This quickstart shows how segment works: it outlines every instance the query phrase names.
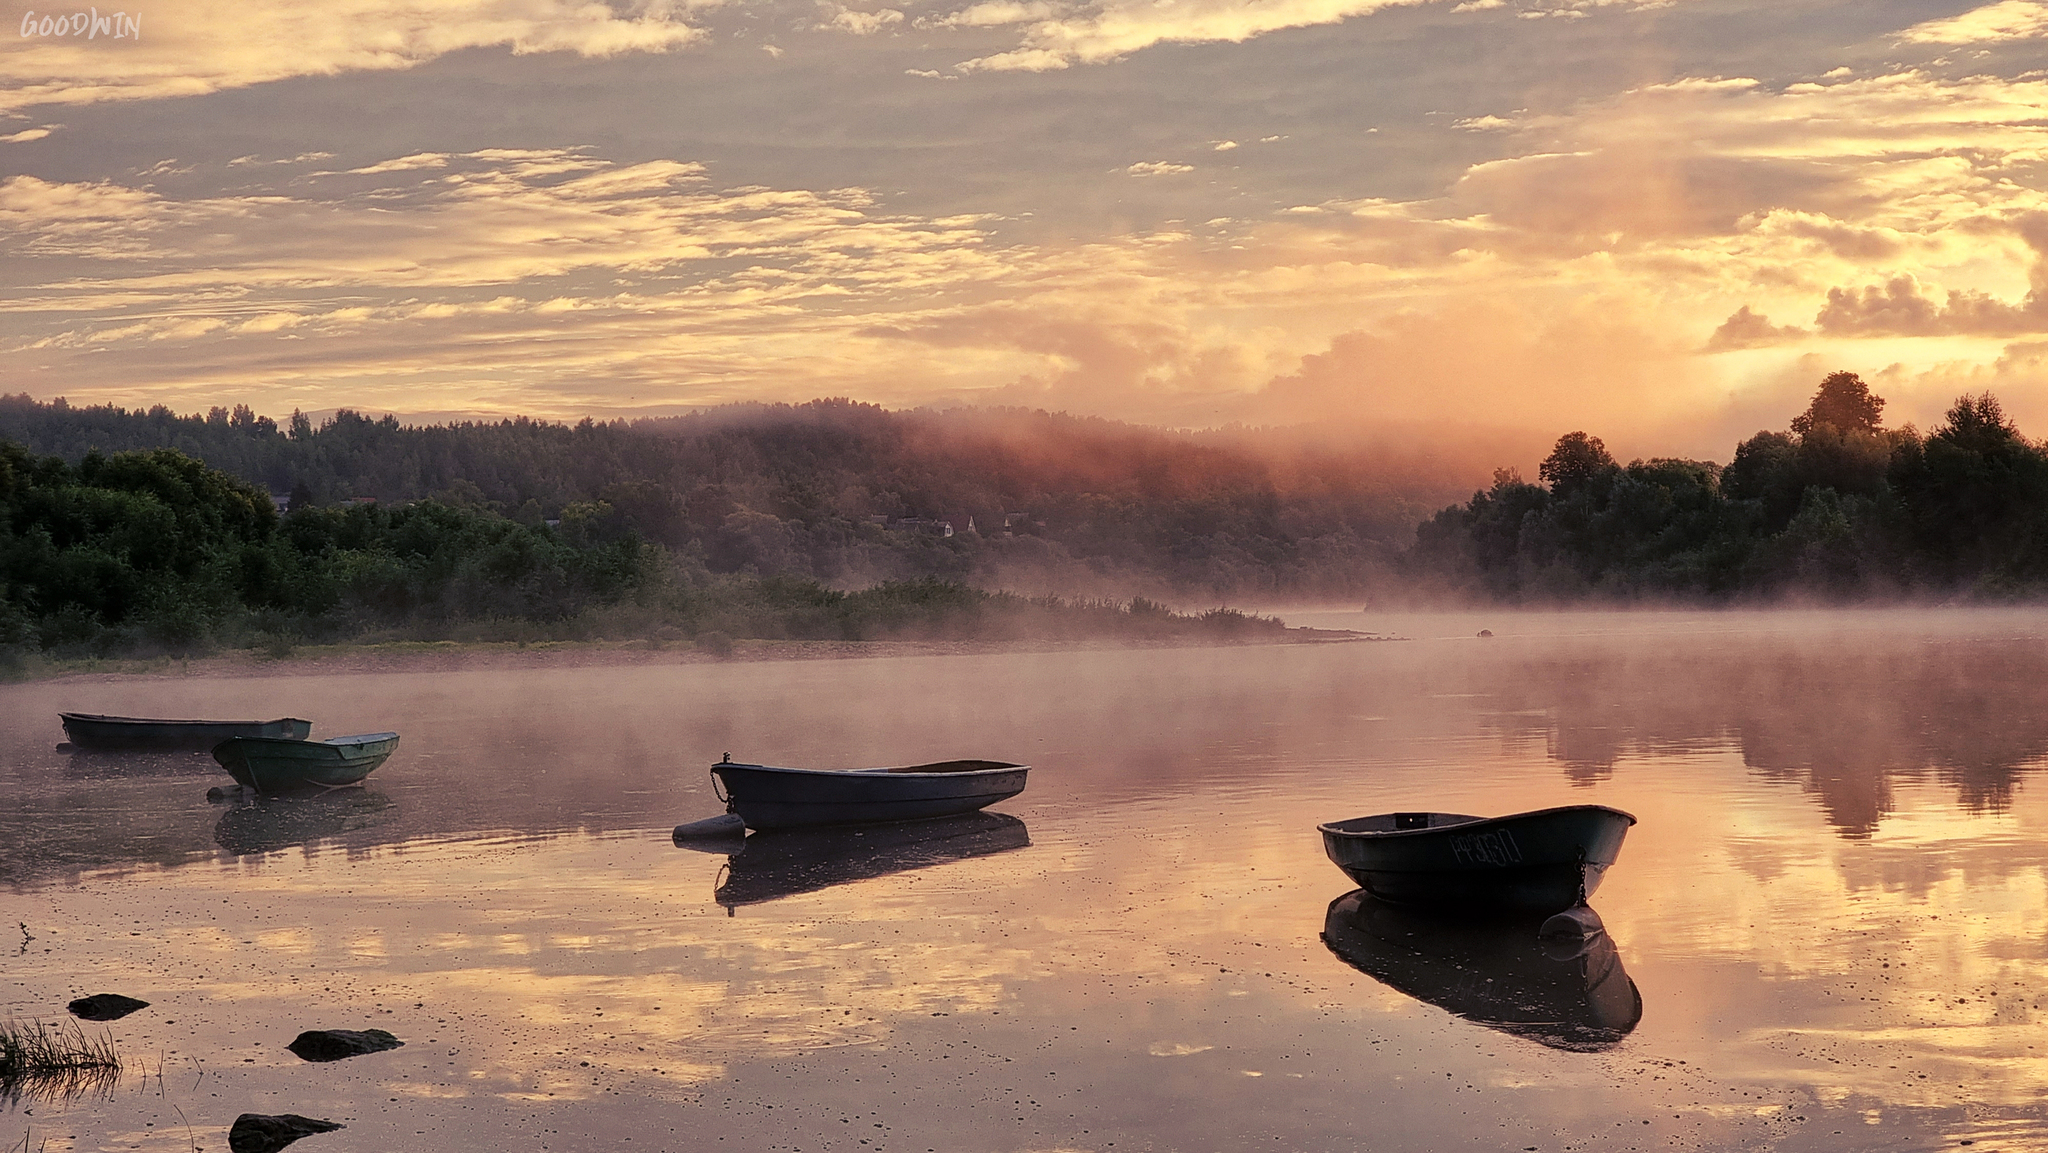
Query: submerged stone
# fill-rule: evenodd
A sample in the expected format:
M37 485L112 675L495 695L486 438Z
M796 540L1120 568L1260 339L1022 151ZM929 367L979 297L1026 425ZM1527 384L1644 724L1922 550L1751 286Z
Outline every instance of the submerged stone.
M301 1138L312 1134L333 1131L345 1127L337 1123L292 1114L276 1115L242 1114L234 1122L229 1132L228 1141L231 1153L275 1153Z
M147 1006L148 1002L113 993L101 993L73 1000L67 1006L70 1012L80 1018L96 1022L117 1020Z
M333 1061L401 1047L404 1043L389 1032L375 1028L360 1031L336 1029L326 1030L311 1030L303 1032L288 1046L289 1050L304 1060L319 1062Z

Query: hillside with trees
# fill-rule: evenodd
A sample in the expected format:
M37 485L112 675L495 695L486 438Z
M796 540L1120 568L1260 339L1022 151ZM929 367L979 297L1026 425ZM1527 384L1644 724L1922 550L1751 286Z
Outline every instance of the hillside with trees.
M1835 602L1931 598L2010 599L2048 593L2048 451L2020 433L1990 393L1959 397L1933 432L1882 425L1883 401L1853 372L1826 376L1809 406L1783 431L1762 431L1737 446L1729 464L1665 458L1617 464L1597 437L1575 431L1560 438L1532 485L1513 470L1498 470L1491 487L1423 522L1406 562L1410 576L1460 598L1519 603L1676 599L1713 602L1791 598Z
M1185 617L1158 604L1325 598L1521 604L2012 599L2048 594L2048 452L2018 431L1990 394L1961 397L1932 432L1883 425L1884 400L1845 371L1825 378L1806 411L1737 445L1730 461L1617 460L1583 430L1561 436L1532 484L1508 468L1468 501L1425 517L1428 485L1396 486L1362 457L1241 431L1198 436L1028 411L893 412L843 401L724 408L675 419L568 426L523 420L414 428L345 411L318 424L297 416L282 426L242 409L191 417L0 398L0 650L89 654L370 639L646 637L719 644L732 637L804 638L1249 635L1278 625L1225 612Z
M400 640L636 639L689 642L714 652L728 651L734 637L789 639L997 639L1258 640L1284 637L1281 622L1222 609L1184 615L1141 597L1122 602L1019 596L928 578L842 591L796 576L720 575L627 531L612 532L598 503L571 504L556 523L524 524L491 510L429 500L304 506L280 515L268 493L173 449L88 454L77 466L0 440L0 672L19 669L32 653L64 657L198 652L225 646L257 648L280 655L305 642Z
M1195 435L1028 410L891 411L838 399L798 405L732 405L677 418L565 425L524 419L414 427L345 410L318 424L297 413L281 423L239 407L197 416L40 402L0 396L0 437L76 465L88 455L173 448L304 508L432 500L446 508L493 512L528 528L555 522L594 539L633 536L715 573L806 578L849 591L879 582L937 578L1034 594L1149 596L1208 601L1360 595L1385 579L1422 515L1462 487L1451 475L1398 475L1370 455L1242 430Z

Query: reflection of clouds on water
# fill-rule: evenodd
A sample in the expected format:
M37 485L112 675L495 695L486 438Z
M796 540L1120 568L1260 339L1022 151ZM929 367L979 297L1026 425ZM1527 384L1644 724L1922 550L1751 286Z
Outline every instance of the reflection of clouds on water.
M1717 1037L1717 1058L1768 1083L1812 1085L1817 1092L1928 1110L1952 1105L1960 1084L1982 1106L2030 1110L2048 1090L2048 1059L2034 1050L2037 1029L2021 1019L2048 1009L2048 997L2032 993L2046 978L2038 927L2048 921L2048 804L2022 790L2005 813L1994 816L1961 812L1948 785L1910 777L1897 786L1892 814L1866 839L1821 834L1820 817L1807 809L1718 796L1681 786L1642 817L1660 836L1636 836L1601 897L1608 903L1639 897L1627 918L1629 956L1661 1027L1682 1036Z
M2048 1081L2032 1023L2048 1019L2040 926L2048 923L2048 793L2031 784L2036 656L1903 634L1518 638L1497 618L1498 641L1237 649L1215 652L1100 652L557 672L277 678L122 686L128 711L157 713L218 691L236 712L299 712L293 692L339 702L322 728L405 729L408 751L369 782L390 804L336 834L253 807L240 856L215 840L229 808L204 802L204 779L143 775L77 780L37 737L72 686L0 686L0 847L0 877L39 939L9 970L24 992L59 1006L90 973L164 1007L118 1026L135 1051L195 1053L248 1094L297 1091L272 1065L278 1019L318 1011L317 1026L391 1028L408 1047L326 1071L335 1101L383 1101L395 1149L438 1124L478 1147L512 1147L539 1126L622 1139L648 1118L786 1145L839 1127L847 1099L917 1101L888 1122L890 1146L933 1148L968 1110L1006 1125L993 1147L1133 1145L1334 1147L1370 1112L1391 1149L1525 1125L1548 1146L1586 1114L1653 1117L1656 1144L1765 1147L1764 1105L1837 1129L1879 1110L1887 1139L2034 1117ZM1617 805L1643 818L1598 896L1646 1011L1624 1042L1599 1054L1560 1053L1457 1020L1334 960L1316 939L1344 879L1320 854L1316 822L1405 807L1417 796L1447 810L1503 813L1580 800ZM703 768L727 747L794 763L878 763L1023 748L1034 786L1006 807L1029 823L1028 848L920 862L934 850L759 854L766 901L726 911L710 902L722 857L675 850L669 829L717 810ZM920 701L920 724L908 728L876 699ZM1086 1079L1088 1094L1047 1095L1052 1084Z

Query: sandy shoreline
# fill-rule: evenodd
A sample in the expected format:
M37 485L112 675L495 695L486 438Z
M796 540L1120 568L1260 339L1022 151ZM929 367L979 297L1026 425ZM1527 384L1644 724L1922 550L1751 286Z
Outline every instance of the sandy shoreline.
M922 640L888 641L736 640L729 655L720 655L686 644L657 645L644 640L577 642L401 642L301 647L288 656L273 657L256 650L233 650L203 657L54 661L33 663L15 683L106 683L137 680L302 676L371 673L487 671L966 655L1079 651L1119 648L1235 648L1253 645L1340 643L1391 638L1336 635L1325 630L1299 630L1285 637L1239 642L1195 638L1133 641L1109 640Z

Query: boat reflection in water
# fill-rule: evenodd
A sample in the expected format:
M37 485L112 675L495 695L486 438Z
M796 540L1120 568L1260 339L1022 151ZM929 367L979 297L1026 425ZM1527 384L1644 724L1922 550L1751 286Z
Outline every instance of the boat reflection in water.
M713 898L727 908L768 901L871 878L1029 846L1028 828L1018 818L998 813L976 812L949 817L896 823L759 831L749 834L730 858Z
M335 790L308 790L304 792L256 795L252 793L231 794L241 800L222 814L214 829L214 841L222 848L238 855L268 852L303 845L317 840L340 837L386 824L397 816L397 806L386 794L360 787Z
M1615 1046L1637 1026L1643 1013L1640 993L1624 969L1612 939L1603 931L1585 937L1539 938L1540 917L1458 921L1387 904L1359 890L1339 898L1329 907L1322 939L1342 960L1390 987L1476 1023L1563 1050L1590 1052Z

